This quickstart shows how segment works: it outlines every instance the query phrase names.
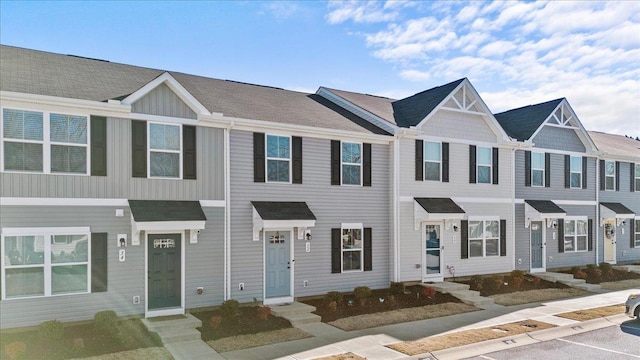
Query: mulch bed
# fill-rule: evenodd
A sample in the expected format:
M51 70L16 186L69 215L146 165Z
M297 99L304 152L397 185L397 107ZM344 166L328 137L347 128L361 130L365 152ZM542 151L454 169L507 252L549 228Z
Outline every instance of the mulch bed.
M257 315L258 306L239 307L239 314L234 318L225 318L219 310L197 312L191 313L202 321L203 326L197 329L202 333L202 338L204 341L215 340L222 338L233 336L251 334L288 328L292 327L291 323L286 319L269 315L266 320L260 319Z
M548 289L565 289L570 287L560 283L549 282L532 275L525 275L523 281L518 285L508 276L503 277L486 275L479 278L485 281L480 283L474 280L456 281L456 282L470 285L470 290L480 291L480 296L487 297L494 295L505 294L521 291ZM489 279L494 280L490 287L486 284L490 281L484 279ZM502 278L502 281L498 281L497 278Z
M48 359L55 360L59 359L82 358L148 347L162 346L160 339L154 334L148 332L142 323L138 320L122 320L122 322L130 322L126 328L127 332L125 341L96 331L93 324L65 326L62 338L57 340L46 340L36 330L21 332L3 332L0 336L0 344L2 351L0 355L0 359ZM25 352L20 351L21 347Z
M602 282L611 282L627 280L636 279L640 279L640 274L633 272L626 271L613 268L608 272L600 270L599 276L593 276L588 272L586 267L581 269L587 275L586 279L585 279L587 283L598 284ZM574 272L572 270L562 271L567 274L571 274ZM602 269L599 266L598 269Z
M322 322L330 322L339 319L359 315L370 314L387 311L438 304L454 302L460 304L460 300L448 294L444 294L436 292L434 297L430 298L423 295L425 287L418 285L406 287L404 293L395 293L390 289L381 289L371 290L371 295L362 305L357 301L352 294L344 294L343 300L339 304L335 304L335 309L323 298L318 299L298 300L302 302L317 307L314 313L322 317Z

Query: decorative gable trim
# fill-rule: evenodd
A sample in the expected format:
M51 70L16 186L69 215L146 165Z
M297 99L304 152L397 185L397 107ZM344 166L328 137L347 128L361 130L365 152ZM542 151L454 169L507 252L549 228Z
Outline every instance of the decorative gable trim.
M556 127L574 130L581 141L587 150L588 153L597 151L597 147L590 137L566 99L564 98L532 135L529 139L530 140L534 139L545 126Z
M121 103L127 105L131 105L142 98L163 83L167 86L188 106L198 115L213 115L168 72L165 72L159 76L122 100Z

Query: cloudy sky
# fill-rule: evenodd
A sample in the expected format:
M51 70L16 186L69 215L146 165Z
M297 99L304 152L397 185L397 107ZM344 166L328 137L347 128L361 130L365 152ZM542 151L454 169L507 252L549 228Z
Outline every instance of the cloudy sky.
M111 61L312 92L321 86L399 98L464 77L469 78L491 110L497 112L566 96L586 129L640 136L640 1L604 2L587 1L519 2L429 2L425 1L349 2L320 1L180 2L22 2L2 0L0 4L0 40L2 44L103 59Z

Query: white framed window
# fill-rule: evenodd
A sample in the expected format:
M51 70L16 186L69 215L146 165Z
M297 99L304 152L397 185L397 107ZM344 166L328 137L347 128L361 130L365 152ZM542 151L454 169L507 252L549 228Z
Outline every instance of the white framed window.
M342 224L341 231L342 253L342 272L355 271L363 271L363 263L364 259L363 248L363 228L362 224Z
M2 108L2 141L3 153L2 162L4 171L71 174L87 175L89 166L89 121L87 116Z
M634 221L634 247L636 248L640 247L640 218L635 218Z
M492 184L492 148L488 147L477 147L477 183Z
M182 127L178 125L148 122L148 142L149 146L148 151L148 173L150 177L169 178L182 178Z
M362 143L341 142L341 155L342 185L362 185Z
M564 224L564 252L583 252L588 250L588 221L585 219L565 219Z
M442 148L441 143L437 142L432 142L424 141L424 179L430 181L440 181L442 172Z
M500 224L499 220L480 220L478 221L469 221L468 225L469 257L477 257L500 256Z
M4 256L2 260L2 299L49 296L84 293L88 293L90 289L90 235L89 228L12 228L4 229L1 244Z
M543 153L531 152L531 185L533 186L544 187L545 171L545 154Z
M570 156L570 188L582 188L582 156Z
M616 179L615 178L616 174L615 167L615 162L613 161L605 161L605 190L615 190L615 183Z
M635 182L634 187L635 191L640 192L640 163L636 163L635 166L635 174L634 178Z
M267 182L278 182L291 183L291 138L287 136L267 135L266 146L266 156Z

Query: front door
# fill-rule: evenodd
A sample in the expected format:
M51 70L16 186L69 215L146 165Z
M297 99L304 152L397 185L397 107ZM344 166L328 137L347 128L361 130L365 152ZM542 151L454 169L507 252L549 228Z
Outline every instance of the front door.
M605 221L604 226L604 261L610 263L616 263L616 219L610 219Z
M148 309L152 310L181 307L181 234L150 234L148 237Z
M533 221L530 225L531 258L531 271L545 271L545 266L544 262L545 256L546 245L543 240L543 223L539 221Z
M291 235L290 231L265 231L265 298L274 298L287 297L291 296L291 268L290 247Z
M442 281L443 279L441 264L441 224L425 224L424 229L424 244L423 275L423 281Z

